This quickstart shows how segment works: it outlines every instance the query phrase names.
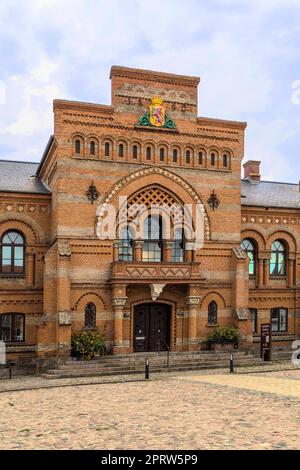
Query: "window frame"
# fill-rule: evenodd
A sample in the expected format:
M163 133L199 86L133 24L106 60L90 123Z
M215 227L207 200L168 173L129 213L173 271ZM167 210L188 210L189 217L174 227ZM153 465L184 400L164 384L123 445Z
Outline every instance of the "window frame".
M95 156L96 154L96 143L93 139L91 142L90 140L90 156Z
M207 323L209 326L216 325L217 325L218 321L218 306L216 301L215 300L211 300L208 305L207 310ZM213 321L211 321L211 317L213 316ZM214 309L212 312L212 308Z
M16 229L9 229L2 234L0 238L0 276L13 276L24 277L26 274L26 257L25 259L26 251L26 238L24 234L20 231ZM11 248L10 262L11 260L11 271L7 272L3 271L3 252L2 248L6 246ZM23 240L23 244L13 244L3 243L3 238L7 235L12 232L17 233ZM18 248L22 248L22 258L23 262L22 267L22 272L15 272L15 250L16 246Z
M257 243L254 239L247 237L243 239L241 243L241 247L245 252L249 258L250 259L249 266L249 277L254 278L256 277L257 273L257 263L258 255ZM246 249L242 246L245 241L247 241L253 246L253 250ZM249 253L253 253L253 273L250 273L251 259L251 257L247 254Z
M287 333L288 331L288 314L289 312L288 308L284 307L275 307L270 310L270 318L271 328L273 333ZM285 329L280 329L280 315L281 311L284 311L285 315ZM277 329L273 328L273 313L277 314Z
M281 239L277 239L272 242L270 254L271 254L270 260L269 273L270 278L282 278L286 277L287 273L287 247L285 243ZM279 266L279 254L283 254L283 261L282 263L283 267L283 271L284 272L280 273L278 268ZM283 247L283 251L275 250L273 250L273 245L277 242L279 242ZM276 272L271 272L272 261L272 257L273 253L276 255L275 268Z
M5 343L23 343L26 341L25 320L25 315L24 313L12 312L8 312L6 313L0 314L0 339L1 341L2 336L2 332L3 328L2 324L2 320L5 316L9 316L12 317L11 323L10 338L11 339L7 340L2 339ZM17 335L16 334L16 320L17 316L23 317L22 318L22 334L23 332L22 339L19 340L13 339L12 338Z
M97 329L96 328L97 322L97 312L96 305L92 302L88 302L85 307L84 314L85 314L84 319L84 329L93 330ZM91 317L91 312L88 312L89 305L93 307L93 313L92 311L93 317L93 325L88 325L87 322L87 316L90 315Z

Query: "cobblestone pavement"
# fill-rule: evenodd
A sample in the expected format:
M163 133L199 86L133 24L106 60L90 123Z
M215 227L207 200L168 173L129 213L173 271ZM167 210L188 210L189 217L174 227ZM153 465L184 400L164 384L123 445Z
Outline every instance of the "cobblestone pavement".
M300 370L289 370L281 372L230 375L224 371L163 375L148 381L139 381L108 383L19 391L7 391L0 394L1 419L0 424L0 449L188 449L299 449L300 427ZM26 380L43 380L34 378Z

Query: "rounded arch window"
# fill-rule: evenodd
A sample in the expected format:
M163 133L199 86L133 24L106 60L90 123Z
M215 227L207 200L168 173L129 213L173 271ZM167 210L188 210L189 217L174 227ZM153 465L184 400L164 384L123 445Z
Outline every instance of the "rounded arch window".
M25 270L25 237L21 232L12 230L3 234L1 238L1 273L6 274L23 274Z
M177 163L178 159L178 151L177 149L173 149L173 162L176 163Z
M192 151L188 150L186 152L186 164L190 164L191 160L191 152Z
M119 145L119 158L123 158L124 156L124 145L125 144L121 143Z
M249 275L255 275L256 271L256 259L257 255L256 250L256 245L254 241L251 239L247 238L243 240L241 244L241 248L245 251L248 256L250 260L249 265Z
M128 227L123 227L121 230L119 248L119 261L132 261L133 259L133 243L134 237L131 229L127 226Z
M210 302L208 306L208 324L216 324L217 322L217 304L214 300Z
M216 154L217 153L213 152L211 154L211 166L215 166L216 164Z
M90 144L90 155L95 156L96 148L96 146L95 141L91 141Z
M284 243L280 240L277 240L272 243L271 251L270 270L270 275L273 276L281 276L286 274L286 247Z
M104 146L105 156L105 157L109 157L110 155L110 146L109 142L106 142Z
M162 231L163 227L162 222L162 217L158 215L154 214L147 217L144 222L144 241L143 246L142 261L151 262L159 262L163 260L163 242Z
M85 327L88 328L96 328L96 309L95 305L91 302L87 304L85 308Z
M148 146L146 148L146 158L147 160L151 160L151 152L152 154L151 149L151 148L152 147Z
M133 144L132 151L132 157L133 159L137 159L138 155L138 148L136 144L134 146Z
M229 166L229 157L228 153L224 153L223 156L223 166L224 168L228 168Z
M160 161L164 161L165 157L165 150L164 148L160 148Z
M76 139L75 142L75 152L76 154L80 154L81 152L81 143L80 139Z

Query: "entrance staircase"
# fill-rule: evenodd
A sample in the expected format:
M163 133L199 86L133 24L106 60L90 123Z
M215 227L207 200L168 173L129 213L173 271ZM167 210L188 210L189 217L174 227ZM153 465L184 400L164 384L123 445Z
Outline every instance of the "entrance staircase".
M229 367L230 352L198 351L196 352L161 352L137 353L128 355L108 356L102 356L89 361L78 361L69 359L55 369L50 369L41 376L48 379L102 376L128 375L135 374L144 374L146 358L149 358L150 373L185 371L199 370L204 369ZM250 353L239 351L233 352L234 366L259 365L263 363L262 359L256 357Z

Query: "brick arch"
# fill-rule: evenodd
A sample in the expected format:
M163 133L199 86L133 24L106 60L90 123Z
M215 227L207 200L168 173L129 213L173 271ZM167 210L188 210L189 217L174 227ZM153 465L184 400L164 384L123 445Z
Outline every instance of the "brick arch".
M28 216L24 214L19 214L12 213L8 214L4 214L0 216L1 228L1 233L10 229L17 229L23 232L26 237L27 243L43 243L46 241L44 232L40 226L33 220Z
M200 304L200 308L208 308L209 303L213 300L216 302L218 307L220 306L220 302L222 302L223 306L221 307L226 308L226 304L225 299L221 294L215 291L211 291L206 294L205 295L202 300Z
M246 229L241 231L241 241L246 238L253 239L256 243L259 251L261 251L265 250L266 245L266 241L264 236L258 231L253 229Z
M153 203L160 206L159 214L163 216L166 215L167 219L170 223L170 229L172 230L175 224L183 219L184 214L183 209L183 202L170 190L157 184L153 184L142 188L137 191L129 197L127 202L128 212L128 217L126 220L126 225L136 217L136 211L134 208L138 205L142 207L144 206L144 210L139 213L139 224L143 226L145 219L149 214L149 210ZM194 227L186 222L186 235L188 239L188 234L193 232ZM170 219L169 216L169 208L173 208Z
M107 195L100 200L101 208L97 213L99 222L105 211L105 207L109 204L113 204L118 210L118 197L123 196L129 197L133 194L147 186L160 184L159 185L169 191L167 188L172 187L172 192L181 200L183 204L190 204L193 206L196 204L201 204L204 212L204 219L205 239L210 239L210 230L209 221L206 210L203 203L198 194L191 185L179 176L165 169L157 167L150 167L135 172L127 176L116 183Z
M276 230L269 234L266 245L266 249L270 251L271 249L272 243L276 240L283 240L287 246L288 251L292 252L296 252L297 250L297 242L294 236L289 232L281 230Z
M89 292L80 296L77 300L73 308L71 309L74 311L80 310L82 306L82 311L84 311L84 309L87 303L91 302L95 304L97 311L102 309L107 310L106 304L101 296L93 292Z

